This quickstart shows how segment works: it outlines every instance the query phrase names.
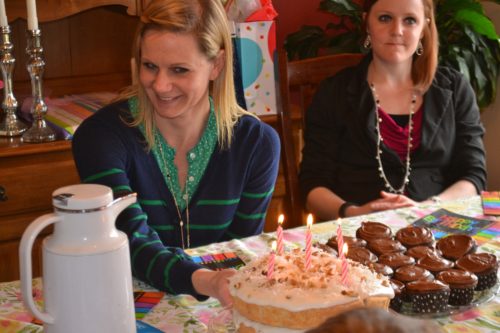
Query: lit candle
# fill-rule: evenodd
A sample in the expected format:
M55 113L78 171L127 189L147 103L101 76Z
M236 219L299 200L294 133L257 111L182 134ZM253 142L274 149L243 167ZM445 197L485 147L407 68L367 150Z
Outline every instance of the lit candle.
M271 253L269 254L268 265L267 274L267 278L268 280L272 279L273 273L274 273L275 257L276 246L276 241L273 241L272 244L271 248Z
M38 30L38 22L36 6L36 0L27 0L26 5L27 3L27 18L28 30Z
M340 261L341 259L342 266L342 270L341 274L342 280L342 284L346 286L348 285L348 279L347 275L348 273L348 269L346 257L348 248L347 244L344 244L344 243L340 220L339 219L339 224L337 230L337 246L339 254L338 254Z
M277 251L278 255L282 255L283 253L283 230L282 225L284 221L284 215L282 214L280 214L278 219L277 236Z
M313 223L313 219L312 214L309 214L307 218L307 222L306 241L306 251L305 249L306 255L306 270L309 269L311 263L312 245L312 235L311 228Z
M3 27L8 26L8 21L7 19L5 5L4 0L0 0L0 26Z
M348 266L346 257L347 255L348 249L348 245L345 243L343 247L343 257L341 258L342 262L342 269L341 280L343 285L346 286L349 284L348 277Z

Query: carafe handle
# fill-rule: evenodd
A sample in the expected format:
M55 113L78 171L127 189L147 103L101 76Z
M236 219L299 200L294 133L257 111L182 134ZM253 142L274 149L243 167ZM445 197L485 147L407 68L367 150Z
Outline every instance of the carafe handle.
M40 311L35 304L32 293L32 248L37 236L44 228L53 223L61 221L61 217L52 213L41 216L32 222L25 231L21 239L19 250L20 265L21 285L21 289L24 303L28 310L38 319L48 324L54 324L54 319L50 314Z

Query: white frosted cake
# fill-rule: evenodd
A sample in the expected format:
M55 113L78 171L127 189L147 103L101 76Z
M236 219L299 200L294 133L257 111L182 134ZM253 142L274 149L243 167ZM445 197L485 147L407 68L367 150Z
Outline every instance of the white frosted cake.
M379 307L387 309L390 301L394 294L388 278L374 272L365 266L347 259L349 283L346 287L341 282L341 260L314 247L309 270L305 270L305 257L304 252L298 249L275 257L274 272L270 280L267 276L267 271L269 255L257 258L240 269L230 280L230 291L234 301L233 314L233 319L238 332L264 332L268 333L281 332L301 332L318 326L328 318L337 314L351 309L363 307Z

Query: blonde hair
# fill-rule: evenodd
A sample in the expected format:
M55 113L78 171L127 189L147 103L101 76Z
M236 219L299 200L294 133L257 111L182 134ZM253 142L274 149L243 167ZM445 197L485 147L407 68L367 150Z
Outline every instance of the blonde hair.
M147 31L154 30L185 34L193 34L197 40L201 52L210 60L214 61L221 50L225 52L222 68L218 76L209 86L209 93L213 99L217 127L218 143L221 148L228 148L231 143L235 124L242 115L253 115L239 106L236 100L233 73L233 52L230 29L225 12L220 0L152 0L141 15L133 47L133 54L138 64L135 68L135 77L139 77L141 53L141 41ZM154 109L141 83L136 83L121 95L122 99L137 95L139 113L130 125L135 126L143 125L149 150L154 144L155 121L153 116Z
M435 75L438 64L439 40L435 19L434 10L434 4L433 0L422 0L424 8L424 15L425 19L422 39L423 53L419 56L414 54L411 75L415 87L424 93L428 90L431 85ZM366 14L366 20L372 7L378 0L365 0L364 5L364 11ZM366 30L366 21L365 23L365 32Z

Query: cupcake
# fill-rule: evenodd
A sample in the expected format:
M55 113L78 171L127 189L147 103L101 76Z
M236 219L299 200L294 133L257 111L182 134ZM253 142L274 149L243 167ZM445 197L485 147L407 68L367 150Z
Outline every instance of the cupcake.
M443 312L447 310L449 295L450 297L450 289L449 285L437 280L430 281L426 280L418 280L406 284L405 289L406 293L411 301L413 311L417 313L434 313Z
M497 282L497 278L498 262L496 256L492 254L486 253L476 253L472 254L469 254L462 257L456 261L456 267L465 270L469 271L475 274L478 278L478 283L475 290L478 291L484 290L493 287Z
M346 257L354 261L356 261L362 264L367 266L369 264L378 260L377 256L372 253L372 252L365 248L358 248L354 247L356 248L349 248L347 252L347 256Z
M329 246L325 244L318 243L314 243L313 246L317 248L334 256L338 256L338 254L336 250Z
M390 228L386 225L378 222L362 222L361 226L356 230L356 237L363 239L369 242L372 240L383 238L392 238L392 232Z
M456 260L463 256L467 254L474 253L476 250L477 246L476 242L471 236L463 234L458 234L454 235L450 235L441 239L437 242L436 247L438 249L442 252L442 256L450 260Z
M379 255L387 253L400 252L404 252L407 250L406 249L399 241L385 238L371 240L367 247L367 248L374 253L374 254Z
M394 291L395 296L390 300L389 306L390 308L397 312L400 312L403 303L403 299L402 296L405 292L405 286L402 282L392 279L389 280L390 284Z
M371 262L366 265L367 266L371 269L371 270L384 276L391 277L393 276L394 272L392 268L386 265L375 262Z
M423 257L432 252L433 254L440 255L441 253L440 251L434 248L429 246L421 245L422 246L417 246L409 248L406 252L405 254L414 258L417 260Z
M355 247L366 247L367 243L365 240L359 238L348 236L343 236L343 239L344 243L348 245L349 250ZM338 251L338 247L337 236L333 236L327 241L327 245Z
M428 270L436 276L440 272L454 267L454 262L453 262L442 257L435 253L430 253L425 256L421 258L417 261L417 265Z
M384 254L380 256L378 262L382 264L384 264L390 267L394 270L402 266L415 264L415 259L409 256L407 256L400 252L396 252L394 253L390 253Z
M451 269L449 270L443 271L438 274L437 279L449 285L451 291L449 299L449 304L456 306L467 305L471 303L473 299L474 295L474 291L478 283L478 279L476 275L468 271L457 269Z
M432 233L429 228L425 227L413 226L408 226L397 231L395 238L402 244L408 248L416 246L423 245L431 246L434 241L434 237Z
M398 280L406 284L407 283L422 279L425 280L430 280L430 281L434 280L433 274L429 271L421 267L413 265L407 265L399 267L394 274L394 279Z

